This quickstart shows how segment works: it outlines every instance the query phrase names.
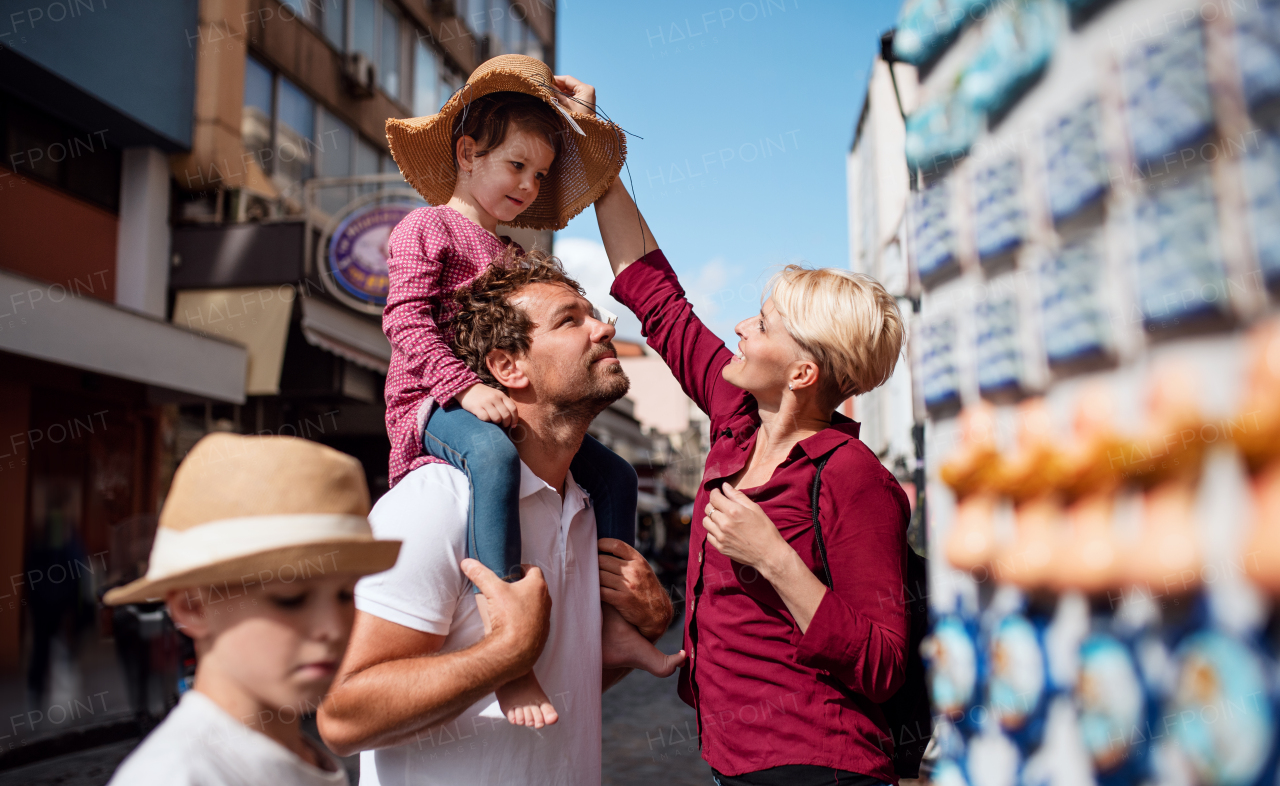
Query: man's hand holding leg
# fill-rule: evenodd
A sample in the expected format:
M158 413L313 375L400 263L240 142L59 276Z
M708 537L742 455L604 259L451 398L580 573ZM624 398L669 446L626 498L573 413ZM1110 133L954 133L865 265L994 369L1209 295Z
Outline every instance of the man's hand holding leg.
M622 540L603 538L598 541L600 552L599 561L601 596L603 600L618 609L624 619L633 625L650 641L656 641L667 629L674 614L673 604L644 556Z

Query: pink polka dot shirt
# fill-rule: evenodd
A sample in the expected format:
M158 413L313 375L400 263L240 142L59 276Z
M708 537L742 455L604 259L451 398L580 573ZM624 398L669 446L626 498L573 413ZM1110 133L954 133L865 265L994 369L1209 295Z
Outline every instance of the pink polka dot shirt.
M452 322L459 309L453 294L469 284L506 251L507 243L448 206L415 209L394 228L388 240L389 293L383 316L383 329L393 349L386 381L386 424L391 445L389 472L391 486L416 467L440 461L424 453L419 415L429 398L442 404L481 380L451 352Z

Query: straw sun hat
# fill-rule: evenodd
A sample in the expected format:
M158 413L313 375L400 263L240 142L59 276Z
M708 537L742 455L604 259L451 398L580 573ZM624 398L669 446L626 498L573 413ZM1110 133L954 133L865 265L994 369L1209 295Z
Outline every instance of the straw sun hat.
M544 100L564 122L560 151L534 202L510 223L517 227L558 230L607 191L623 165L626 153L624 132L616 125L585 112L567 111L558 103L551 69L539 60L521 55L502 55L478 65L463 88L452 96L438 114L410 119L387 119L386 130L391 152L404 177L432 205L443 205L451 199L457 180L453 134L467 105L478 97L497 92L508 91L524 93Z
M105 593L104 603L116 605L163 598L169 590L239 584L245 586L277 580L286 582L336 573L364 575L389 569L396 561L401 542L374 539L367 517L371 505L360 462L335 450L304 439L279 436L244 436L220 433L201 438L178 467L163 508L145 577Z

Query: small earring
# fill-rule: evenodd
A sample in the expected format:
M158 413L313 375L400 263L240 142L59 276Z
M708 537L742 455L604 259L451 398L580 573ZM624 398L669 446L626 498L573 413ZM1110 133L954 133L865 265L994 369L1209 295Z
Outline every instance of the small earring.
M788 388L789 390L793 390L793 383L789 383Z

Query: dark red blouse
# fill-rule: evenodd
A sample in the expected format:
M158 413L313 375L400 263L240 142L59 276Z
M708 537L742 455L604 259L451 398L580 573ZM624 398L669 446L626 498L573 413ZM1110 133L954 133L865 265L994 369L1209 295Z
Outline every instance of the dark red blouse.
M908 618L902 599L909 503L899 484L858 437L859 424L838 416L834 425L798 443L766 484L744 491L759 505L816 576L821 576L821 562L813 535L811 497L816 458L832 453L822 475L820 512L835 589L827 592L807 630L802 634L777 592L752 568L730 560L708 545L701 519L711 490L746 466L761 421L754 397L723 380L721 372L733 353L696 317L662 251L655 250L620 273L611 294L639 317L649 345L661 355L685 391L710 418L712 444L694 509L686 590L685 648L691 657L679 676L679 696L697 710L703 756L714 769L731 776L787 764L812 764L848 770L895 783L887 724L879 706L903 683L907 658Z

